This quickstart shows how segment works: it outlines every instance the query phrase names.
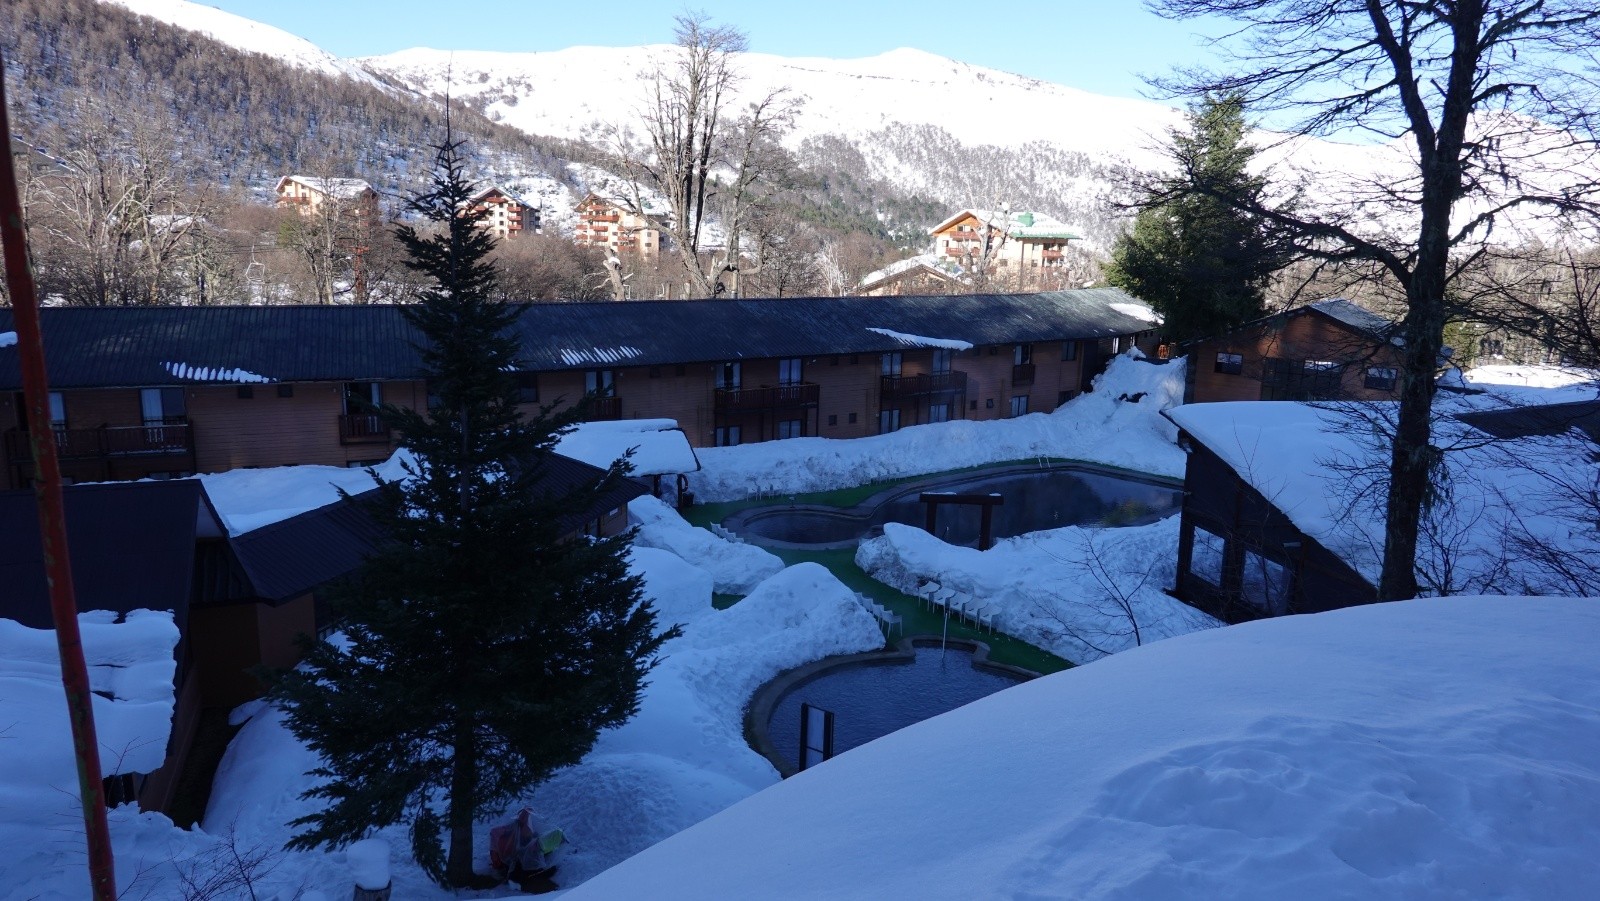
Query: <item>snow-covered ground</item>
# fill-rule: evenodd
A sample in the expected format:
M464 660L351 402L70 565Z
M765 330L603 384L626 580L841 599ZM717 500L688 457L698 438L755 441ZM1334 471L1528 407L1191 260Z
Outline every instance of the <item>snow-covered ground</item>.
M1013 688L843 754L661 843L569 893L577 898L824 898L1343 899L1492 898L1549 901L1600 897L1600 871L1592 863L1600 832L1600 666L1591 649L1600 636L1600 607L1591 600L1493 598L1424 599L1269 620L1167 640Z
M1106 372L1094 379L1094 391L1078 396L1052 413L985 421L963 420L905 428L886 435L852 439L802 438L699 450L703 470L690 476L690 487L701 502L736 500L758 494L787 494L827 490L978 465L1042 457L1073 458L1171 477L1182 477L1185 457L1175 444L1176 432L1158 413L1183 401L1184 359L1160 365L1125 355L1114 358Z
M918 528L889 523L882 536L861 542L856 562L876 579L909 593L924 579L982 599L999 610L997 629L1077 663L1157 640L1223 624L1162 592L1173 584L1179 521L1175 514L1151 525L1117 528L1066 527L1002 540L986 551L950 545Z
M666 504L657 498L644 496L629 503L629 522L638 529L635 541L636 547L659 548L671 552L703 569L711 575L717 592L744 595L763 580L783 569L784 563L774 554L753 545L729 541L705 529L692 526Z

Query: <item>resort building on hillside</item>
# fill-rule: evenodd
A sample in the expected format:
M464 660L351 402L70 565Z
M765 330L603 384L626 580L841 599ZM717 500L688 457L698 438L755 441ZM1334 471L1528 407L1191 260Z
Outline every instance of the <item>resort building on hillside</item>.
M528 411L595 393L591 419L673 419L696 448L806 436L852 438L953 419L993 419L1050 411L1085 389L1111 356L1136 343L1152 350L1155 325L1131 312L1146 308L1117 288L1037 294L531 304L518 322L523 351L518 380ZM414 343L421 340L394 305L122 308L54 308L43 311L54 421L64 474L77 482L128 479L309 463L356 467L386 459L396 446L395 437L371 410L378 401L419 408L428 401ZM0 434L4 434L0 487L25 488L33 475L20 413L18 355L0 347ZM0 309L0 332L10 327L10 310Z
M311 216L330 200L367 213L373 220L377 219L378 195L369 183L362 179L330 178L302 175L285 175L279 181L275 190L278 206L296 208L302 215Z
M525 233L538 234L541 229L541 211L539 206L499 185L490 185L480 191L465 202L465 206L483 214L478 224L502 240L513 239Z
M1188 359L1186 403L1259 400L1379 400L1397 397L1402 350L1394 336L1395 324L1344 299L1328 299L1254 320L1222 335L1188 342L1182 348Z
M948 260L942 260L934 254L925 254L894 262L865 276L851 293L860 296L894 296L962 293L972 289L971 281L958 264Z
M626 204L590 193L578 203L579 222L575 228L574 240L579 246L602 247L621 257L631 255L646 261L658 259L662 249L662 230L652 211L636 212Z
M1083 238L1060 221L1041 213L965 209L951 216L929 230L935 241L934 255L941 262L953 263L969 273L982 271L1001 284L1020 290L1035 290L1044 285L1058 287L1067 276L1067 250L1070 242Z

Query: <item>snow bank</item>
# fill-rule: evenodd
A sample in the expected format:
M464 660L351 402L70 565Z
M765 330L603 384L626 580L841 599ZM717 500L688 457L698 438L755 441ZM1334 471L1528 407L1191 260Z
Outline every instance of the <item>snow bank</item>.
M770 552L756 546L728 541L702 528L691 526L672 508L657 498L645 496L629 502L630 523L638 528L636 545L667 550L709 572L715 581L717 592L733 594L747 594L755 585L783 569L784 563Z
M629 568L644 576L645 590L664 624L683 623L684 635L668 644L641 700L640 712L624 726L602 735L589 755L510 806L532 806L539 824L563 828L572 843L562 860L559 882L569 887L779 780L771 765L744 744L742 712L753 691L782 671L833 654L852 653L881 646L883 640L875 621L827 570L814 564L792 567L760 583L738 605L721 612L711 607L711 576L666 551L635 546ZM204 822L208 833L229 830L262 847L280 848L292 833L285 823L319 808L298 796L314 783L305 773L320 764L317 756L289 733L279 710L257 701L234 712L244 725L223 757ZM284 852L275 878L264 883L273 892L304 884L335 896L348 894L352 867L344 852ZM432 885L405 853L398 853L392 871L395 897L443 899L456 897ZM375 833L393 848L410 847L404 826L392 826ZM478 826L478 849L483 851L493 817Z
M855 562L877 579L908 593L926 579L982 599L998 608L1000 631L1079 663L1157 640L1222 624L1164 593L1161 588L1173 584L1178 538L1179 516L1171 516L1150 525L1119 528L1065 527L1002 540L986 551L950 545L922 530L896 523L885 524L883 535L860 543Z
M317 465L296 465L258 469L240 469L196 476L202 483L211 501L232 535L236 536L338 501L340 490L356 495L377 485L365 469ZM410 452L402 448L375 469L387 481L400 481L406 478L404 467L413 460Z
M18 340L17 332L13 331L7 331L5 332L0 332L0 348L15 346Z
M674 419L641 419L637 420L603 421L579 424L560 438L555 448L556 453L602 468L607 468L631 449L634 453L631 460L635 477L693 472L700 465L688 440Z
M1165 476L1182 477L1185 458L1176 446L1176 431L1159 413L1183 402L1184 361L1181 357L1163 366L1124 355L1113 359L1107 371L1094 380L1094 392L1081 395L1050 414L1033 414L1011 419L983 421L962 420L909 427L887 435L850 439L802 438L699 450L703 470L688 477L698 500L710 502L740 499L762 492L785 494L827 490L984 464L1046 456L1091 461Z
M1600 636L1600 608L1588 600L1451 598L1357 607L1318 615L1278 618L1164 641L1004 691L848 752L663 842L573 891L570 898L916 898L1035 897L1116 899L1229 898L1441 898L1576 899L1600 896L1591 850L1600 842L1600 668L1591 649Z
M0 619L0 847L7 848L4 883L12 897L77 898L87 893L88 880L74 751L54 630L28 628L10 619ZM164 763L172 725L178 631L169 611L135 610L119 621L106 610L79 614L80 631L91 684L101 769L105 775L150 773ZM143 819L130 810L114 814L115 821L128 827L118 831L118 854L145 832L158 837L173 827L163 818Z

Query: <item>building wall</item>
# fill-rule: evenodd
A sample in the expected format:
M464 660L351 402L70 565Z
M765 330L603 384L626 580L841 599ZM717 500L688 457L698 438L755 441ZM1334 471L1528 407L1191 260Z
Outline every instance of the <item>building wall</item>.
M181 683L176 687L174 712L166 757L161 767L147 775L138 793L137 801L141 810L167 812L171 807L198 728L201 709L201 680L193 666L182 667Z
M1187 349L1193 369L1190 402L1247 401L1264 400L1263 387L1264 360L1268 357L1349 362L1341 376L1341 399L1382 400L1395 398L1397 392L1368 389L1364 384L1367 367L1399 368L1401 351L1393 346L1376 344L1372 339L1312 310L1257 327L1193 344ZM1235 374L1216 372L1216 362L1218 353L1237 353L1243 357L1241 373Z

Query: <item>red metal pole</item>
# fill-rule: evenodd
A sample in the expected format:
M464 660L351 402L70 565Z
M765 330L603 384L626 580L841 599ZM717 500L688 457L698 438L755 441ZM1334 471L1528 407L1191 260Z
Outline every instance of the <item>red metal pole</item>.
M28 257L13 159L3 77L0 77L0 242L3 246L5 278L13 309L25 399L29 441L34 458L40 534L78 771L80 796L84 814L92 890L95 901L116 901L115 873L105 805L89 678L81 641L67 545L60 471L48 401L49 396L35 283Z

